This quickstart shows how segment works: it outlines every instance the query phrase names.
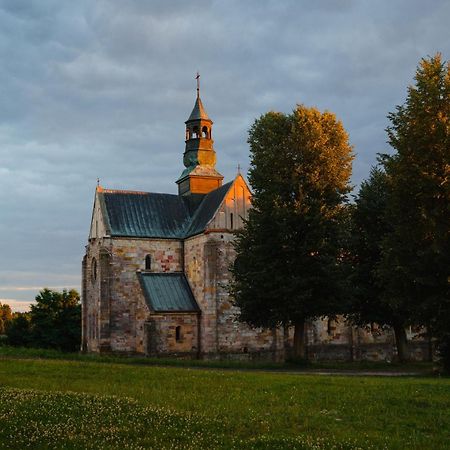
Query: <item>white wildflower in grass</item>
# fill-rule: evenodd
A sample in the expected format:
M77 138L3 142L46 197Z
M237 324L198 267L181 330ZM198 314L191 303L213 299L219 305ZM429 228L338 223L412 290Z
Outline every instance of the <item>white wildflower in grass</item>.
M269 421L255 415L255 421L262 423L267 430L251 438L244 438L231 434L228 420L218 418L209 418L205 415L178 412L168 408L153 406L144 406L137 401L129 398L68 392L48 392L0 387L0 449L129 449L133 450L150 448L159 449L259 449L263 450L290 449L327 450L375 450L379 448L371 444L365 435L361 440L337 440L307 435L288 437L269 432ZM335 416L337 411L324 409L319 412L322 417Z

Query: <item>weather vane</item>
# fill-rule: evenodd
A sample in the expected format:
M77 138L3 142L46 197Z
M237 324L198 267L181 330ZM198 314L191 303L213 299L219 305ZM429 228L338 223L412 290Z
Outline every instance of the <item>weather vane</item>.
M198 71L197 72L195 79L197 80L197 97L199 97L200 83L199 78L200 80L200 75Z

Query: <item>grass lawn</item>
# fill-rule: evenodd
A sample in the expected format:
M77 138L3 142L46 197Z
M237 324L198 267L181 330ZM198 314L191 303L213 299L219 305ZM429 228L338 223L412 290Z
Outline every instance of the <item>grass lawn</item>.
M118 448L169 448L346 449L405 449L447 449L450 441L450 378L412 377L393 378L377 377L352 377L224 370L201 370L194 368L158 367L88 361L14 358L10 355L0 358L0 448Z

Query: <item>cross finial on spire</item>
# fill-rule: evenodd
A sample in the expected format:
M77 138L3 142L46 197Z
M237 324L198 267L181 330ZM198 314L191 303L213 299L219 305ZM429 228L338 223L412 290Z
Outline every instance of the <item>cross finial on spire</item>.
M101 185L100 184L100 180L101 179L97 178L97 186Z
M241 174L241 167L239 163L238 162L237 169L237 173L240 174Z
M197 80L197 97L199 97L200 86L200 82L199 79L200 79L200 75L198 71L197 71L195 79Z

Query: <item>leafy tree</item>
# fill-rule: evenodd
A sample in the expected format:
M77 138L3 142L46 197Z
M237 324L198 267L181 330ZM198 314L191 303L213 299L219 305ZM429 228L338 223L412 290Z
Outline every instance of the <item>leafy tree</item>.
M32 346L46 348L54 348L66 351L75 351L79 348L81 337L81 311L80 298L78 292L74 290L58 292L45 288L36 297L36 304L31 305L30 320L31 318L31 332Z
M442 339L450 335L450 303L449 280L450 254L449 235L450 175L450 64L442 62L441 55L421 60L415 76L415 85L409 87L406 102L389 115L391 123L387 130L390 144L396 152L392 156L384 156L383 164L387 175L389 194L387 209L387 218L392 227L383 243L383 251L380 273L386 292L386 301L395 309L400 309L410 312L417 322L427 326Z
M8 324L12 319L12 312L10 306L7 304L2 304L0 301L0 335L1 335L5 334Z
M378 271L382 258L382 247L384 239L391 230L391 226L386 216L386 211L388 200L388 182L386 173L379 166L371 169L370 178L362 183L353 210L353 224L352 243L353 265L354 269L351 276L353 290L351 312L351 320L361 327L374 322L382 326L391 326L394 331L400 361L407 359L407 341L405 328L411 317L411 312L405 305L389 302L385 294L384 285L380 280Z
M347 135L341 123L330 113L300 105L289 115L270 112L257 119L249 131L251 159L249 180L254 192L248 220L243 230L237 234L235 246L237 255L232 271L234 278L231 289L241 313L241 319L254 326L271 327L281 325L295 327L294 338L294 356L305 357L304 332L306 320L340 312L344 296L341 270L343 223L346 217L345 198L350 189L349 178L351 173L352 151Z
M13 346L26 347L30 346L31 342L31 330L30 313L25 313L15 312L13 316L6 329L7 340L7 344Z

